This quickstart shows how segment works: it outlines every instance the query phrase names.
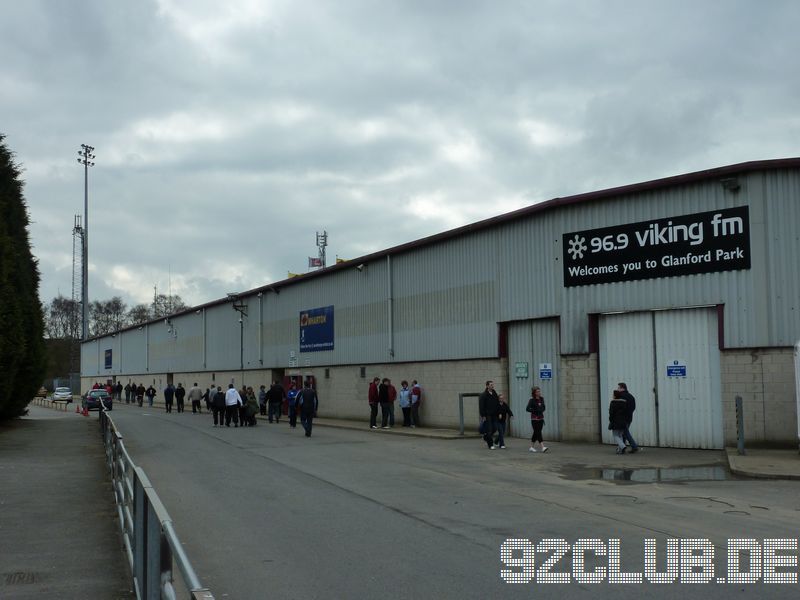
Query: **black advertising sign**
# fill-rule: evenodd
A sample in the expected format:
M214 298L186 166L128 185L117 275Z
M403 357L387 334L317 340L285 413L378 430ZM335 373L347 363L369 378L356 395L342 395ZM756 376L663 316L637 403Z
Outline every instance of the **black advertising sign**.
M667 277L733 270L749 269L751 265L750 249L749 210L747 206L732 208L563 234L564 287Z

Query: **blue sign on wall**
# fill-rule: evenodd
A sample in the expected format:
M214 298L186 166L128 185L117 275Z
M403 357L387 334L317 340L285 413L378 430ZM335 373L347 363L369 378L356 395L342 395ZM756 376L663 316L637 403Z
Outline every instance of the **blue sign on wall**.
M106 349L105 352L105 369L112 369L113 361L112 349Z
M299 344L300 352L309 352L330 350L334 350L334 306L328 306L300 312L300 334Z
M687 377L687 368L685 364L675 359L671 365L667 365L667 377Z

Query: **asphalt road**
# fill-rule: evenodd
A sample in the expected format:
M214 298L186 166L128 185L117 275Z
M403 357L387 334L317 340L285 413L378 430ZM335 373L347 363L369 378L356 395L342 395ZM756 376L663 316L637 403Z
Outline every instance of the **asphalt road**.
M508 538L524 538L536 544L546 538L565 539L570 544L581 538L620 539L621 571L643 572L645 538L657 539L659 571L664 571L666 538L708 538L715 546L715 576L726 576L725 550L728 538L799 538L800 486L798 482L736 480L641 484L575 477L581 467L561 461L556 453L530 455L525 441L511 440L507 450L488 451L480 440L430 440L320 427L307 439L299 428L261 423L255 428L212 428L210 415L174 414L117 405L112 415L136 464L144 468L173 518L178 533L199 576L218 599L293 598L591 598L600 597L729 598L797 598L798 584L619 585L578 583L560 584L529 583L508 585L501 578L500 546ZM570 572L572 554L568 554L552 571ZM606 557L593 558L589 553L587 569L608 564ZM535 554L536 566L541 567L546 554ZM604 452L606 448L591 446L586 452ZM797 562L785 570L798 573Z

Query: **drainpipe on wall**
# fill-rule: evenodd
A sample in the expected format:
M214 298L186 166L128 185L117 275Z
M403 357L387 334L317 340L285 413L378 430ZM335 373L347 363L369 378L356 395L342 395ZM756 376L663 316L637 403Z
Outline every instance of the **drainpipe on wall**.
M203 368L206 369L207 367L207 330L206 311L203 307L202 318L202 324L203 346Z
M145 325L145 334L146 340L145 347L146 371L149 372L149 325Z
M259 326L258 333L259 355L259 364L263 366L263 292L258 292L259 308Z
M393 284L392 279L391 256L387 254L387 268L388 290L388 317L389 339L389 346L388 351L390 357L394 358L393 335Z

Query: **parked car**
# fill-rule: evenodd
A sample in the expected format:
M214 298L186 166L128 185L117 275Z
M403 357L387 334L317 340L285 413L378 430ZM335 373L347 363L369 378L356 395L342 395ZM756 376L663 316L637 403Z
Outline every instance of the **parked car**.
M98 389L87 392L82 398L82 408L89 410L100 410L102 405L108 411L112 411L113 401L111 396L106 390Z
M51 399L52 402L59 401L64 401L68 403L72 403L72 393L70 387L57 387L54 392Z
M46 388L42 385L36 394L36 397L46 398L48 393Z

